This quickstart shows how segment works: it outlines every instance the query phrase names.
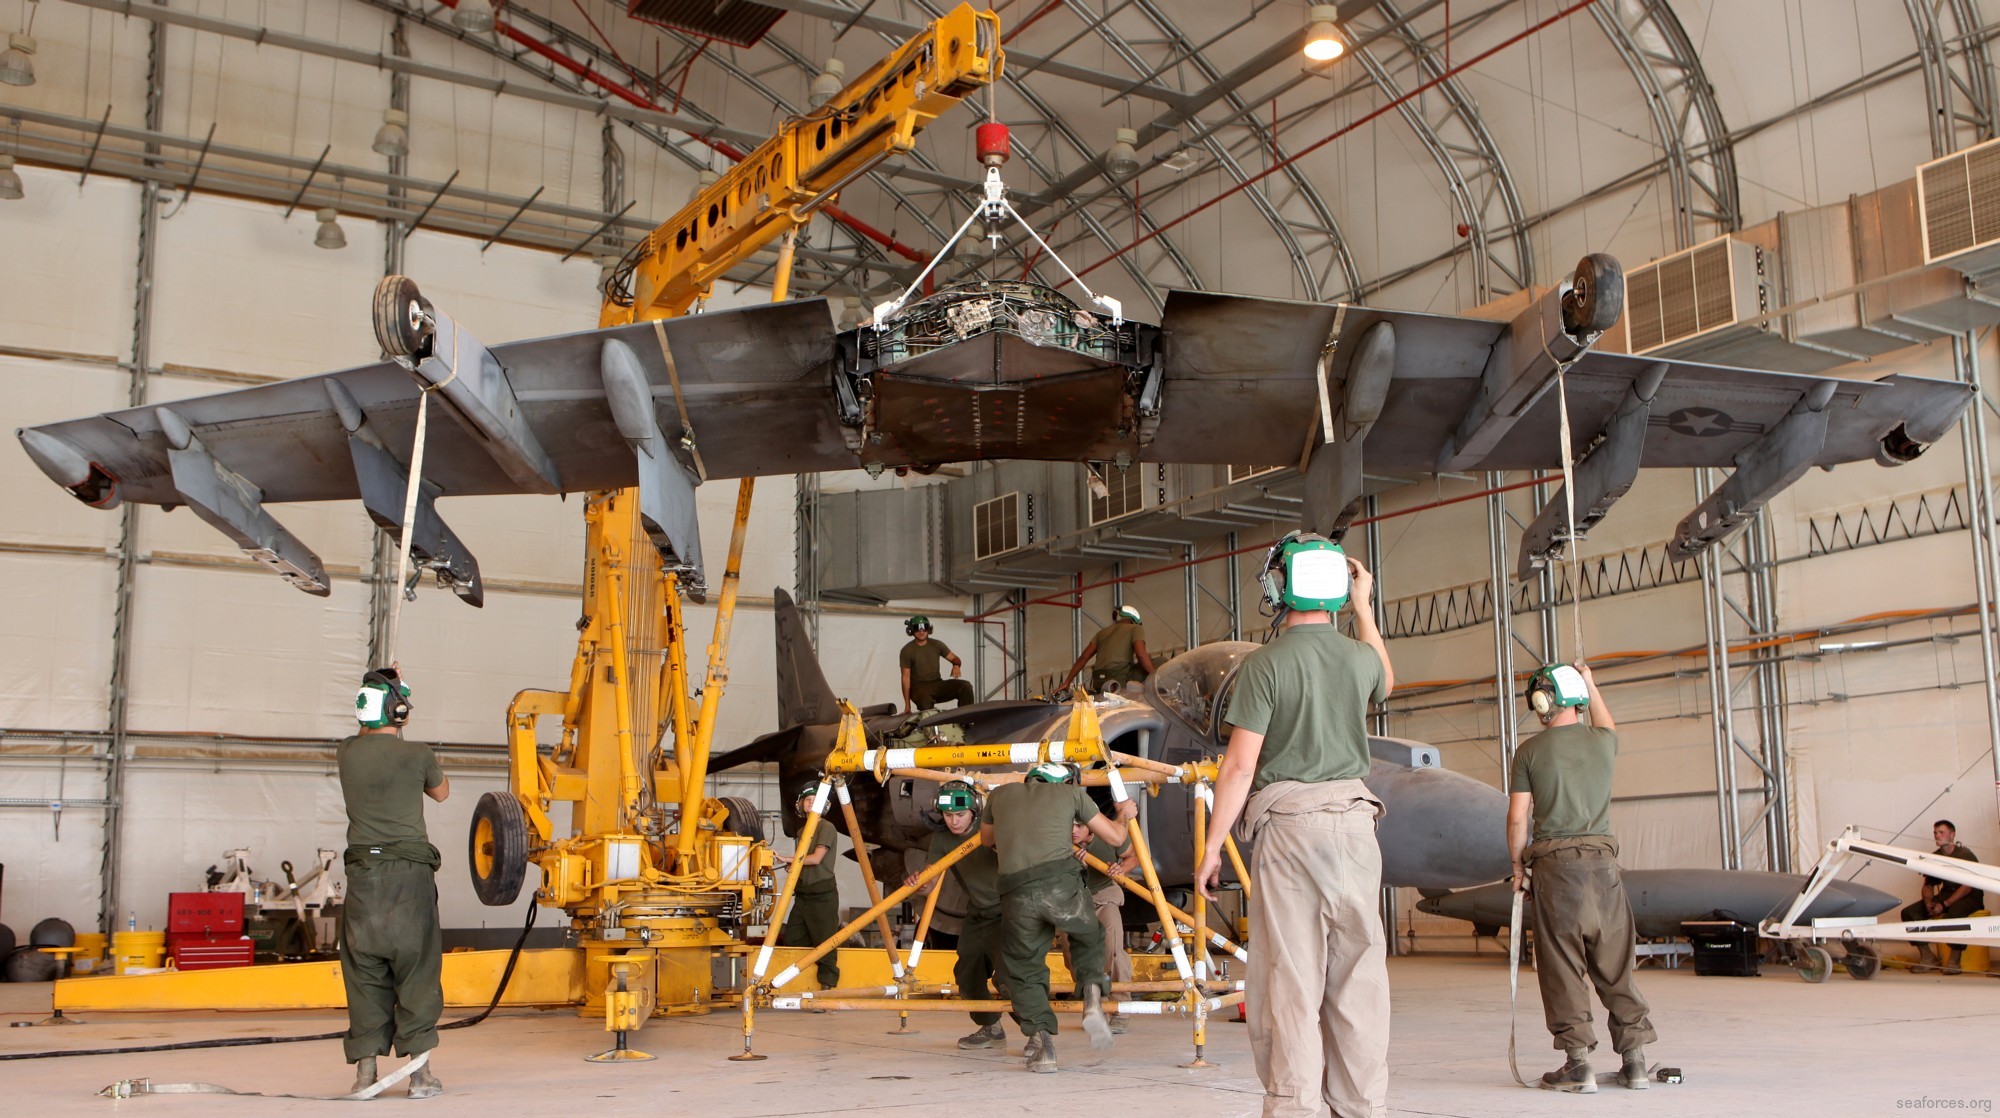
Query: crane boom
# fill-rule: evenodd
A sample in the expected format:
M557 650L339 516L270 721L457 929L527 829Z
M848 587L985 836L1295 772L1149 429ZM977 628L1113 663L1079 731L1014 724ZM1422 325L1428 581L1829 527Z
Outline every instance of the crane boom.
M635 253L628 292L613 292L603 306L602 326L680 315L707 295L716 279L780 236L804 224L815 210L832 201L840 190L892 155L913 149L916 134L939 115L999 77L1003 63L998 16L961 4L883 58L810 114L785 121L771 137L651 233Z

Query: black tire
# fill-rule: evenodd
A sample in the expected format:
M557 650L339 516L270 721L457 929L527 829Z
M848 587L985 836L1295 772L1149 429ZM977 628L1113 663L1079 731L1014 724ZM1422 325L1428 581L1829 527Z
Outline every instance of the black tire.
M57 958L33 946L19 946L8 954L0 968L8 982L52 982L57 976L59 967Z
M1600 334L1614 324L1622 314L1625 298L1625 288L1622 265L1609 254L1594 253L1581 258L1573 277L1571 290L1562 300L1563 324L1566 332L1578 338Z
M373 323L379 346L392 357L406 357L418 353L433 334L432 306L420 293L414 281L403 275L388 275L378 283L373 299Z
M1856 944L1847 947L1843 960L1846 971L1851 978L1862 981L1870 980L1879 973L1881 961L1879 956L1872 947Z
M1815 945L1808 945L1800 951L1797 967L1800 975L1806 982L1814 984L1823 983L1831 973L1832 963L1831 955L1825 948Z
M75 931L68 922L59 918L51 917L38 922L30 932L28 944L37 947L70 947L75 945Z
M487 792L478 801L471 823L468 842L468 865L475 893L484 904L491 906L508 906L517 899L525 879L528 845L525 812L518 798L512 792Z
M762 843L766 838L761 814L753 802L743 797L722 797L721 801L726 805L728 812L725 827L729 833L749 838Z

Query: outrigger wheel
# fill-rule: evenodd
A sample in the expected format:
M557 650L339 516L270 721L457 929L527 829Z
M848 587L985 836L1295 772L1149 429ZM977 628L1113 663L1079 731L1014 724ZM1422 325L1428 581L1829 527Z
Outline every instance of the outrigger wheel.
M511 792L488 791L482 796L475 807L470 830L468 860L474 891L483 903L490 906L507 906L516 900L524 882L528 850L526 819L520 800Z
M410 357L422 350L435 332L432 304L422 296L413 280L404 275L388 275L378 283L373 300L373 325L380 348L392 357Z
M1797 963L1798 974L1808 983L1823 983L1830 975L1832 968L1831 954L1823 947L1815 945L1807 945L1800 951Z
M1566 332L1576 338L1589 338L1600 334L1616 322L1622 313L1625 299L1625 288L1622 266L1613 256L1594 252L1581 259L1573 276L1570 289L1562 298L1563 325Z
M1849 943L1846 947L1842 962L1849 976L1857 980L1865 981L1873 978L1879 972L1881 961L1879 954L1870 946L1857 943Z

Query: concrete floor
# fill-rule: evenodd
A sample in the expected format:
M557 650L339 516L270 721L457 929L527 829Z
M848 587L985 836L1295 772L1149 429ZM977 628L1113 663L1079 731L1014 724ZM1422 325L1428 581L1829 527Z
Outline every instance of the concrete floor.
M1864 984L1837 973L1819 987L1770 966L1762 979L1702 978L1684 970L1641 972L1662 1039L1651 1056L1686 1068L1687 1082L1641 1093L1609 1088L1592 1097L1562 1096L1515 1087L1506 1069L1507 987L1504 959L1490 955L1392 959L1395 1020L1391 1051L1391 1114L1433 1116L1567 1115L1580 1112L1709 1117L1723 1114L1882 1115L1941 1109L1991 1113L2000 1082L1993 1072L1992 1044L2000 1037L2000 982L1980 976L1919 976L1891 970ZM1058 1047L1066 1070L1053 1076L1026 1075L1016 1054L959 1053L952 1043L967 1027L957 1015L917 1015L917 1035L886 1036L895 1019L881 1014L761 1014L757 1041L765 1063L725 1062L741 1046L737 1018L728 1015L654 1022L634 1044L659 1056L655 1062L594 1066L580 1057L608 1046L608 1034L567 1012L516 1012L446 1036L435 1063L448 1092L424 1107L432 1115L540 1114L762 1116L867 1114L874 1118L1033 1113L1256 1116L1261 1102L1244 1026L1227 1021L1212 1029L1211 1056L1222 1068L1195 1072L1174 1066L1189 1057L1185 1025L1171 1019L1137 1020L1112 1053L1094 1054L1067 1020ZM114 1079L205 1080L245 1090L333 1093L349 1082L335 1041L280 1046L0 1063L7 1112L21 1114L264 1115L325 1109L315 1101L162 1096L110 1103L93 1094ZM286 1015L101 1015L73 1028L0 1028L0 1052L117 1046L234 1035L283 1035L340 1028L337 1013ZM1523 973L1523 1075L1553 1067L1531 975ZM0 1020L32 1021L46 1015L47 985L0 985Z

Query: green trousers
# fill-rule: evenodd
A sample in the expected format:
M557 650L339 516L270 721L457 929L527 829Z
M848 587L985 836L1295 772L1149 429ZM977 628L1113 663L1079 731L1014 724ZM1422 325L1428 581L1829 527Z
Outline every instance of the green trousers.
M1003 961L1015 1018L1027 1035L1058 1032L1057 1019L1050 1005L1050 974L1046 959L1058 930L1069 935L1078 993L1092 985L1109 994L1103 933L1076 862L1064 859L1001 877Z
M1116 682L1121 685L1142 682L1145 678L1145 674L1135 662L1093 669L1091 673L1092 690L1101 693L1107 683Z
M993 996L1006 997L1009 988L1002 954L1003 920L1001 910L990 910L985 912L968 914L963 920L958 940L953 975L960 997L970 1000L983 1000ZM973 1022L983 1027L999 1022L1000 1014L993 1012L972 1012Z
M794 894L792 908L781 931L779 945L790 947L817 947L840 929L838 887L831 885L814 891L801 890ZM836 949L823 956L816 964L817 979L822 988L833 989L839 986L839 970Z
M977 700L971 682L963 679L941 679L933 681L913 681L911 685L912 706L917 710L934 710L938 703L947 700L955 701L959 707L969 706Z
M348 883L339 956L350 1024L343 1045L348 1063L392 1053L411 1057L437 1047L437 1024L443 1009L441 940L434 866L395 858L374 861L348 860L345 865Z

